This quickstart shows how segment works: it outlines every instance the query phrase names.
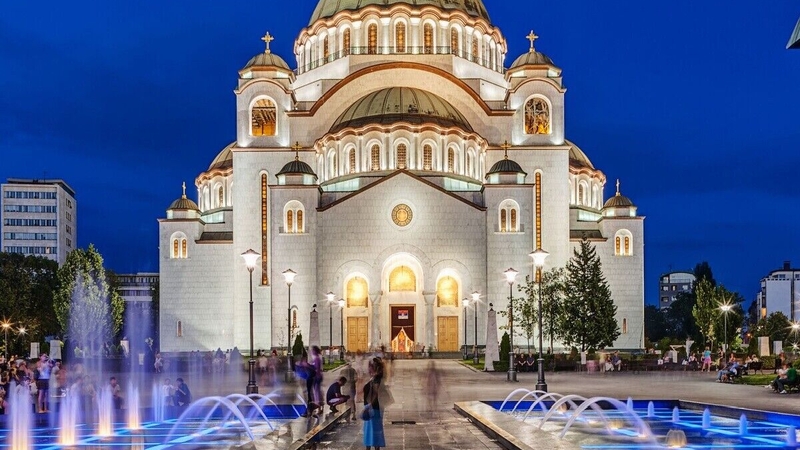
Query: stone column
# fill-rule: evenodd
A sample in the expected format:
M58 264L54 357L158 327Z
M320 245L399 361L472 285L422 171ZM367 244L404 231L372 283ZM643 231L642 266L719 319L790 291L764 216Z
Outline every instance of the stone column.
M425 340L423 343L427 349L437 345L436 338L434 331L434 308L436 296L435 292L433 293L427 292L423 292L425 304L425 315L424 319L425 321L424 328L425 332L424 334Z
M369 346L372 348L378 348L380 345L383 338L380 325L382 316L381 312L382 304L381 306L382 295L382 291L370 295L372 306L370 317L370 329Z

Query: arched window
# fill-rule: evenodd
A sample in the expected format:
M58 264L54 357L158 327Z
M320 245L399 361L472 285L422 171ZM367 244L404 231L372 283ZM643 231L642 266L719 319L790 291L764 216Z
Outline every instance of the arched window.
M367 50L368 54L377 54L377 33L378 31L377 26L374 22L368 26L368 48Z
M437 306L442 307L458 307L459 289L458 281L450 276L443 276L437 283Z
M585 192L584 185L579 183L578 188L578 193L577 204L579 205L583 205L585 204L585 200L584 195L585 197Z
M253 106L251 112L251 136L274 136L276 133L276 104L270 99L263 98L257 100Z
M520 229L518 220L519 216L519 206L516 201L508 199L502 202L499 211L499 228L500 232L519 232Z
M633 237L630 231L623 229L616 232L614 241L615 243L615 256L633 256L632 249L632 237Z
M459 53L459 34L457 29L455 28L451 28L450 38L450 46L451 54L456 55L460 54Z
M454 173L455 171L455 152L453 148L449 148L451 149L448 149L447 158L447 172Z
M478 37L476 36L472 36L471 45L471 58L473 62L478 62Z
M627 334L628 332L627 319L625 318L623 318L622 325L622 334Z
M432 54L434 45L433 40L433 26L429 23L425 23L423 27L423 38L424 48L423 50L425 54Z
M376 171L380 170L380 148L377 144L372 146L371 151L371 170Z
M535 97L528 100L525 105L525 112L524 116L525 124L525 133L534 135L537 134L551 134L551 122L550 109L549 105L545 99L539 97Z
M288 202L284 208L284 215L285 219L284 228L284 233L291 234L299 234L304 233L304 206L298 201L293 200L293 201Z
M170 259L186 259L188 256L188 251L187 247L188 243L186 236L182 232L177 232L170 238L171 244Z
M389 292L416 291L416 277L412 269L406 266L399 266L390 273L389 280Z
M338 176L338 160L336 151L332 151L331 154L331 177L334 177Z
M402 22L397 22L395 30L395 49L397 53L406 53L406 25Z
M323 57L325 61L326 62L327 62L330 55L329 48L329 37L326 35L323 40Z
M218 186L218 207L222 207L225 206L224 197L224 191L222 186Z
M176 337L181 337L183 336L182 321L178 320L176 324Z
M348 161L349 173L352 174L356 172L356 158L355 149L350 149L348 152Z
M357 276L350 279L347 283L346 292L347 299L346 302L347 307L368 307L368 288L367 281L363 278Z
M349 28L348 28L344 30L343 35L343 42L342 51L344 56L346 56L350 54L351 42L351 32Z
M423 170L432 170L432 147L426 144L423 148Z
M405 144L400 144L397 146L396 165L396 169L407 169L407 149Z
M473 161L474 157L471 153L467 153L466 160L466 171L465 175L468 176L472 176Z

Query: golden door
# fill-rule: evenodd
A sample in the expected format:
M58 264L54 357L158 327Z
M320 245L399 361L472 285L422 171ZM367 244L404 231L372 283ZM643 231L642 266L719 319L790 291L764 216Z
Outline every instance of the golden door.
M438 319L438 346L437 350L443 352L453 352L459 350L458 333L458 316L440 316Z
M347 345L346 350L349 352L364 351L368 350L368 317L347 317Z

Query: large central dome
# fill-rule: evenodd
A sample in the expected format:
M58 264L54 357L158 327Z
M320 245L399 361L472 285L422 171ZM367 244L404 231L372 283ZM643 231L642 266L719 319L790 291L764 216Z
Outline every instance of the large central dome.
M415 125L429 123L445 127L457 127L470 132L474 131L461 113L447 101L436 95L419 89L398 87L379 90L369 94L354 103L335 120L330 132L335 133L345 128L352 127L356 128L371 124L389 125L395 123L403 122Z
M332 17L339 12L349 10L357 10L369 6L388 7L397 4L405 4L415 6L432 6L437 7L443 10L456 10L461 11L471 16L475 16L490 21L487 11L481 0L320 0L312 15L309 24L310 25L320 19Z

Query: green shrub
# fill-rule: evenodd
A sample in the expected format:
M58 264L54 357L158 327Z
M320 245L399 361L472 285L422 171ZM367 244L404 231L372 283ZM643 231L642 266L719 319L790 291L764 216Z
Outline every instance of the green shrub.
M509 354L511 350L510 338L508 332L504 332L504 333L501 339L500 348L500 361L506 363L506 371L508 367L508 360Z
M298 333L292 348L292 354L295 356L302 356L305 351L302 335Z
M775 368L775 357L773 356L764 356L759 359L762 363L762 368L765 369L774 370Z
M509 367L507 360L504 360L500 361L494 361L493 363L493 367L496 372L507 372Z

